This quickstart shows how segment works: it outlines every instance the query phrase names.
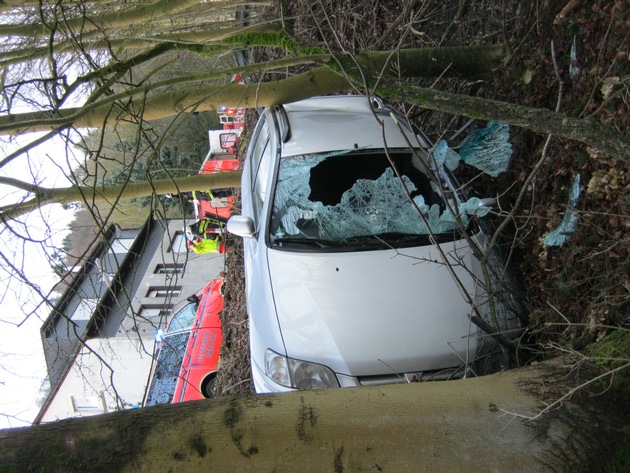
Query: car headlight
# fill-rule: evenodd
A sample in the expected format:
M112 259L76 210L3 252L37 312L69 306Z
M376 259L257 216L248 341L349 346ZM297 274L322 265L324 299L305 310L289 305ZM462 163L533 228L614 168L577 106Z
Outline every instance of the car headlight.
M335 375L330 369L323 365L297 360L280 355L268 348L265 353L265 369L266 375L276 383L287 387L299 389L315 389L339 387L339 384Z

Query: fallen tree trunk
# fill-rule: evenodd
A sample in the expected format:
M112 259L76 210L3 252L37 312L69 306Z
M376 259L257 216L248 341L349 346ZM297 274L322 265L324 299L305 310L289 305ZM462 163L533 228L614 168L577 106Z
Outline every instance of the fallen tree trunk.
M76 186L53 188L46 188L7 177L0 176L0 184L6 185L32 193L33 197L21 201L21 202L0 206L0 221L6 221L14 219L44 205L55 203L65 205L75 202L84 202L105 201L114 202L121 198L128 199L137 198L154 194L166 194L195 191L201 189L213 189L227 187L240 187L241 179L241 170L211 174L199 174L180 178L130 182L123 184L107 186Z
M77 108L66 108L0 116L0 134L17 134L28 131L48 131L53 128L72 125L79 128L88 127L98 128L126 120L133 122L138 111L142 109L142 120L149 121L167 117L183 112L218 110L222 106L252 108L291 102L317 95L336 93L349 89L351 84L343 72L350 72L355 76L354 63L348 62L349 70L336 72L328 66L321 66L307 72L278 81L250 84L204 84L207 80L237 72L244 75L300 64L311 63L330 64L334 63L332 54L323 52L319 54L303 54L299 56L231 69L174 78L154 84L134 88ZM406 76L463 75L470 78L489 77L505 52L503 46L481 46L475 47L408 49L381 52L367 51L357 56L358 63L363 66L366 74L377 76L383 73ZM251 33L234 35L230 40L236 41L258 35ZM279 40L275 34L258 33L260 37ZM131 99L135 99L135 107L127 108Z
M613 418L605 418L607 396L574 398L537 417L550 399L584 381L578 375L588 370L569 370L558 363L544 364L485 377L464 380L354 389L341 389L218 399L153 407L0 432L0 471L188 472L207 471L235 472L410 471L444 471L455 472L488 471L530 472L587 470L622 439Z
M382 96L393 101L397 100L414 104L420 107L481 120L491 120L500 121L539 133L555 135L559 137L581 142L626 162L630 162L630 137L623 135L613 128L594 120L571 117L545 109L528 107L495 100L450 93L432 89L410 86L378 89Z

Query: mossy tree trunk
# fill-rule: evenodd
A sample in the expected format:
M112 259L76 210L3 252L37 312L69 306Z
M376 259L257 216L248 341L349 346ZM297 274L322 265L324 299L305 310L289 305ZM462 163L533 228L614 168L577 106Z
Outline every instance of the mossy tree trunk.
M241 177L241 171L234 171L214 174L199 174L188 177L148 181L130 182L123 185L103 186L77 186L54 188L47 188L6 177L0 177L0 183L14 188L23 190L33 194L32 198L16 203L0 207L0 221L6 221L14 219L44 205L56 203L66 205L74 202L115 201L119 199L128 199L137 198L154 194L158 195L194 191L200 189L232 187L240 187Z
M258 32L277 32L280 28L280 23L265 23L244 27L221 28L157 34L150 38L146 38L138 36L129 38L104 37L89 33L83 33L78 39L82 50L92 52L100 50L112 50L118 54L125 50L136 50L154 49L160 46L165 49L186 49L205 54L213 51L217 52L234 48L234 45L217 46L219 43L233 36L245 33ZM45 59L50 53L50 47L45 45L41 46L25 46L24 47L9 49L0 52L0 66L23 63L39 59ZM55 54L73 52L77 47L77 38L70 40L66 39L53 43L52 48Z
M134 108L143 110L142 120L150 121L171 116L186 111L200 112L217 109L221 106L251 108L291 102L317 95L336 93L352 88L353 82L343 74L348 71L354 78L360 74L352 70L336 72L328 66L321 66L304 73L281 80L259 84L199 85L204 80L227 76L236 72L245 75L302 63L325 63L334 67L333 54L320 52L222 71L215 71L191 77L177 77L165 83L152 84L109 97L82 107L0 116L0 134L14 134L29 131L47 131L54 127L71 125L78 128L93 127L101 128L104 124L133 119L132 114L115 108L116 101L135 98L136 104ZM395 75L410 76L435 76L445 71L442 67L435 68L435 58L439 57L444 64L447 72L458 74L466 73L476 77L488 74L490 64L498 64L503 47L488 47L421 49L402 50L394 52L370 52L357 57L367 67L366 71L375 76L391 69L391 64L396 63ZM235 35L234 40L256 37L259 45L270 36L281 42L276 35L257 34ZM159 88L178 86L161 93ZM477 61L470 61L469 57L476 57Z
M550 134L584 143L619 159L630 162L630 138L595 120L583 119L571 117L545 109L539 109L488 99L445 92L438 90L409 86L385 87L378 90L382 96L391 100L399 100L414 104L420 107L482 120L493 120L500 121L536 132Z
M351 61L340 61L346 68L340 69L332 54L319 52L280 60L189 77L180 77L170 80L167 84L159 83L141 87L97 101L83 107L0 116L0 134L15 134L27 131L48 131L55 127L66 126L98 128L121 121L134 121L134 114L127 109L117 109L117 101L135 99L134 109L143 111L142 119L148 121L172 116L183 112L216 110L221 106L252 108L292 102L314 96L337 93L357 87L361 89L376 85L374 81L363 83L365 76L374 79L383 75L391 77L387 82L376 87L376 92L388 99L406 101L422 107L483 120L497 120L539 132L579 141L626 161L630 161L630 139L597 122L569 117L551 111L417 87L390 81L392 76L435 76L442 72L470 77L481 77L489 73L499 62L503 53L502 46L478 47L413 49L387 52L368 51L358 55L356 61L363 68L362 72L354 68ZM251 84L199 85L200 81L236 73L248 74L308 62L324 64L307 72L277 81ZM283 34L264 32L233 35L230 39L250 44L256 37L259 44L275 40L289 49L298 47L282 42ZM175 86L160 93L159 88Z
M219 399L153 407L0 432L0 471L181 472L217 471L224 472L269 472L436 471L463 472L480 471L531 472L588 471L624 440L614 419L599 416L609 397L604 396L568 401L556 409L532 421L520 416L535 416L544 406L545 397L580 381L561 367L540 364L532 367L474 379L355 389L344 389Z
M61 23L42 22L32 23L4 24L0 25L0 36L5 38L19 36L33 39L43 36L47 36L60 27L71 30L86 32L98 29L110 30L136 24L149 22L159 17L169 16L186 9L198 3L198 0L160 0L152 3L142 3L134 8L121 11L106 4L104 11L96 12L90 16L89 21L83 16L72 18L66 18L62 17L57 20ZM98 5L95 1L93 4Z
M443 47L432 48L404 49L393 51L367 51L360 54L356 57L357 63L368 71L384 71L391 75L403 77L461 77L471 80L492 78L493 69L497 67L505 56L505 47L501 45L485 46Z

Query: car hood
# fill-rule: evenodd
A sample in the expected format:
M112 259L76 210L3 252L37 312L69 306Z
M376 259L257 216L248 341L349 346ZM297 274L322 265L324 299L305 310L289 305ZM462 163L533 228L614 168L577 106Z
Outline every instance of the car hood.
M437 247L431 246L390 250L332 253L300 253L268 249L269 271L279 326L288 357L324 364L337 373L352 376L363 376L424 371L461 365L473 352L476 346L475 329L467 318L471 311L448 268L441 263ZM457 259L472 264L471 252L466 243L461 241L442 245L443 250ZM474 298L474 280L460 264L452 268L466 286L465 290Z

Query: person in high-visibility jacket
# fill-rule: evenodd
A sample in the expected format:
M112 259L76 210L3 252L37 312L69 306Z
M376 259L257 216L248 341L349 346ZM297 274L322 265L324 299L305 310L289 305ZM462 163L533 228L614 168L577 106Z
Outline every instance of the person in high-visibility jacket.
M206 217L199 220L193 224L186 226L186 233L191 241L195 236L199 237L204 238L209 234L218 234L222 233L223 229L221 220Z
M188 247L198 254L217 253L221 253L225 252L225 246L221 240L222 236L222 229L220 223L208 218L204 218L186 227L186 234L189 240Z
M225 252L225 246L218 236L216 239L207 238L199 239L194 242L189 242L189 246L195 253L199 254L218 253L220 254Z

